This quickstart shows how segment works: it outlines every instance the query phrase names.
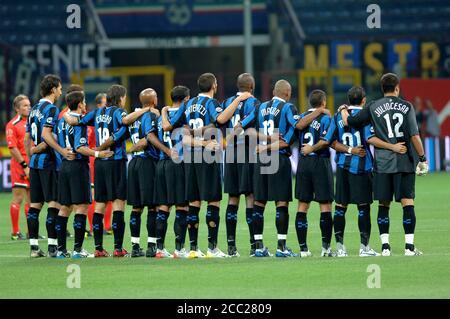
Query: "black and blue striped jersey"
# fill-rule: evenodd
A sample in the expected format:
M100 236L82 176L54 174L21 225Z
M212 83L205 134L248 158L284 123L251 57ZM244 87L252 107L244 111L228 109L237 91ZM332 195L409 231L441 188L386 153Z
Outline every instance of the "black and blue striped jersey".
M233 117L226 123L226 128L231 129L233 128L244 119L253 114L254 116L255 111L259 106L261 104L259 100L253 97L251 97L241 102L240 102L234 113ZM236 95L232 96L227 99L223 101L221 105L223 110L230 106L237 97L243 93L239 92ZM245 142L245 138L237 138L235 145ZM246 126L244 129L248 127L254 126L253 123L246 122Z
M241 102L240 102L234 113L233 117L228 122L226 125L227 128L234 128L240 121L248 116L255 111L257 107L261 104L259 100L253 97L251 97ZM235 95L230 97L222 102L221 106L223 110L230 106L235 99L243 93L239 92Z
M34 145L37 145L44 141L42 137L42 132L44 127L50 127L54 133L55 131L59 113L59 109L50 101L42 98L37 104L33 106L28 117L26 132L30 134ZM55 152L51 147L47 147L43 152L37 154L33 154L30 159L30 168L37 169L56 169L56 156Z
M128 126L130 137L133 144L137 144L139 140L146 137L150 132L155 132L156 128L156 115L151 112L147 112L142 115L133 123ZM132 157L143 157L145 158L150 157L155 159L159 159L159 151L151 144L149 142L147 146L143 151L133 152Z
M87 127L82 125L74 126L67 124L63 117L58 121L57 132L57 139L58 143L61 147L66 149L70 148L75 153L75 160L81 160L88 161L89 157L76 152L79 148L84 146L88 147ZM73 116L80 117L80 115L76 113L68 113ZM61 160L64 161L67 159L61 157Z
M326 135L321 138L331 144L335 140L350 147L363 147L366 152L366 156L362 158L356 155L346 153L336 152L335 160L337 165L353 174L358 174L370 172L373 168L373 157L367 140L374 135L370 124L360 129L352 128L344 125L342 118L341 113L337 113L333 118ZM363 107L351 106L348 109L350 115L356 115Z
M321 114L311 122L310 125L302 130L298 130L298 135L300 146L301 148L303 144L308 144L312 146L318 142L327 132L331 122L331 117L325 114ZM330 157L329 146L312 153L308 154L308 156ZM307 111L301 114L300 117L303 118L310 114L311 112L315 111L315 108L312 108Z
M175 128L180 127L184 125L188 125L192 129L197 129L201 128L210 124L216 124L218 117L223 110L218 101L215 99L203 94L199 94L199 95L182 104L178 110L175 114L170 120L170 124Z
M255 128L265 135L270 136L277 132L283 139L286 143L290 144L294 136L295 127L299 119L296 107L292 104L286 102L279 98L275 97L271 100L263 103L258 107L254 113L255 121ZM251 116L247 116L242 122L242 126L245 127L253 120ZM281 154L289 154L289 149L282 149L278 151Z
M183 138L183 135L181 130L168 131L164 131L162 125L162 117L158 117L157 124L158 138L163 144L171 150L175 146L178 153L179 160L183 160L183 146L182 142ZM169 108L168 113L169 121L173 118L178 110L178 108ZM164 152L160 152L159 160L171 159Z
M100 160L123 160L127 159L125 142L128 137L128 132L127 127L122 125L122 120L127 114L122 108L115 106L109 106L101 108L92 111L83 116L80 121L80 125L85 125L94 126L96 137L96 146L98 147L106 141L111 136L113 136L115 143L110 149L115 154L109 158L103 158Z

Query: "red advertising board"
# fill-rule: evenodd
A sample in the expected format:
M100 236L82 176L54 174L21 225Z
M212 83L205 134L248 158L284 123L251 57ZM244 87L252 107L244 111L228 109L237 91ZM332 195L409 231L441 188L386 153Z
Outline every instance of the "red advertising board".
M408 79L402 79L400 85L401 89L401 93L408 101L413 102L416 97L420 97L423 101L427 99L431 100L434 107L439 115L439 119L441 130L441 136L450 136L450 79L421 79L412 78Z

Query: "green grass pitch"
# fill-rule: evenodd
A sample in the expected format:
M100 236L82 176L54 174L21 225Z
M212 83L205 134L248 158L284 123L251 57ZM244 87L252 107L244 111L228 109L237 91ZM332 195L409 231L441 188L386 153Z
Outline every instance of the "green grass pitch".
M356 207L351 207L347 213L345 241L350 257L340 259L319 257L321 243L318 204L313 204L309 213L308 245L315 256L308 259L249 258L248 230L245 221L244 200L240 204L237 234L237 245L242 257L237 259L160 260L141 258L70 260L42 259L29 259L28 241L14 242L10 240L9 200L10 194L0 194L0 268L1 272L0 289L0 298L300 298L450 298L450 174L440 173L417 179L416 190L416 212L417 216L416 245L425 255L418 257L403 257L404 241L402 222L402 211L399 205L393 205L391 212L391 243L394 257L358 258L359 238ZM269 203L265 213L265 243L273 253L276 248L276 235L274 205ZM66 283L68 276L67 268L68 264L79 264L81 272L81 289L68 289ZM290 228L288 236L288 246L298 252L294 221L297 204L295 200L290 207ZM381 288L368 288L368 267L372 264L379 265ZM380 251L380 243L376 221L376 204L372 208L372 231L371 246ZM225 224L226 194L221 207L222 222L220 226L219 247L226 252ZM205 216L206 206L202 206L199 241L202 251L207 247ZM174 248L173 211L169 223L166 245L171 252ZM105 236L105 249L112 251L112 236ZM87 238L84 247L93 252L93 239ZM40 217L41 233L45 234L45 212ZM146 242L145 217L142 226L142 245ZM129 229L127 224L125 247L130 249ZM21 230L26 231L24 214L21 214ZM73 249L73 239L68 239L68 248ZM46 240L40 242L41 248L46 249ZM73 229L71 217L68 229ZM126 220L130 217L128 208Z

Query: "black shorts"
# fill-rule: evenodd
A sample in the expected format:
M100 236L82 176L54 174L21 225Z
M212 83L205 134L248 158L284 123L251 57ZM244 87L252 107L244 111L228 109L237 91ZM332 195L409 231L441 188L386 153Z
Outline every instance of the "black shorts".
M337 166L336 177L336 194L335 203L345 205L352 204L370 204L373 202L372 191L372 173L353 174L347 170Z
M331 168L330 158L313 156L300 156L297 169L296 178L296 184L295 191L296 197L299 201L308 203L312 201L321 202L332 202L334 198L334 191L332 167Z
M58 197L58 172L54 169L38 169L30 168L30 197L31 203L42 203L46 202L57 201Z
M118 199L122 200L126 200L127 196L127 179L126 160L107 160L95 159L94 166L95 183L94 187L95 195L95 199L97 202L104 203Z
M189 202L198 200L205 201L218 201L222 199L222 164L217 162L209 163L204 162L200 163L185 163L185 190L186 198Z
M225 161L224 184L224 192L233 196L237 196L243 194L249 194L253 192L253 163L249 163L249 160L247 156L244 158L239 158L243 163L238 162L238 157L237 148L234 148L234 153L233 158L229 159L228 160L226 152L225 155L226 161ZM246 155L248 152L248 147L246 147Z
M262 163L258 156L257 162L254 166L253 181L254 199L258 201L292 201L292 169L290 160L288 156L280 154L279 157L279 166L277 171L271 174L263 174L261 170L262 169L271 165Z
M58 183L58 202L62 205L66 206L91 203L91 194L90 179L89 162L85 161L63 161L59 172Z
M185 180L184 163L175 163L170 159L166 160L160 160L156 166L155 189L155 195L154 202L159 205L165 205L169 206L174 205L181 205L185 206L187 203L185 193Z
M130 162L128 166L128 184L127 193L128 197L127 204L138 207L153 206L155 205L154 199L155 173L157 161L155 159L151 158L134 157Z
M374 172L374 198L379 201L392 201L393 195L395 195L395 201L399 202L403 199L415 199L415 173L378 173Z

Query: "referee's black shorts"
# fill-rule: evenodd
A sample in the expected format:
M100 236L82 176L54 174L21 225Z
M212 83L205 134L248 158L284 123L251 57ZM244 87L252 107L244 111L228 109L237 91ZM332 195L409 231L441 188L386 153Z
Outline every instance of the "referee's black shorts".
M155 197L154 202L158 205L165 205L169 206L174 205L181 205L185 206L187 203L185 191L185 178L184 163L176 163L169 159L165 160L160 160L156 166L155 189Z
M98 202L103 203L116 200L116 199L123 200L127 200L127 181L126 160L104 160L97 158L94 163L94 167L95 183L94 187L95 195L95 200Z
M233 156L227 157L228 153L225 153L224 178L224 192L232 196L238 196L242 194L251 194L253 191L253 169L254 163L249 163L248 150L248 146L245 146L245 154L238 154L238 147L234 147L233 152Z
M58 196L58 202L62 205L66 206L91 203L92 200L91 195L90 179L89 162L82 160L75 160L73 161L63 161L59 172L58 189L59 187Z
M334 198L334 190L332 169L329 157L309 156L300 156L297 168L295 192L296 197L299 201L308 203L312 201L321 202L332 202Z
M191 160L189 162L185 162L185 190L186 198L189 202L201 200L202 201L218 201L222 199L222 164L215 161L211 163L201 162L197 164L194 160L194 156L191 156Z
M30 197L31 203L42 203L46 202L57 201L58 197L58 172L54 169L38 169L30 168Z
M128 166L128 182L127 195L128 199L127 204L138 207L153 206L156 204L154 200L155 174L157 161L155 159L148 157L134 157L130 162Z
M290 159L287 155L279 154L279 161L278 170L269 174L264 174L263 170L275 163L268 164L270 163L262 163L259 155L257 161L254 166L253 182L254 198L257 201L292 201L292 171Z
M396 202L400 202L402 198L403 199L415 199L415 173L380 173L374 172L374 196L375 200L382 201L392 201L393 195Z
M336 177L336 195L335 202L342 205L355 204L359 205L362 204L370 204L373 202L372 189L372 172L357 174L353 174L347 170L337 166Z

